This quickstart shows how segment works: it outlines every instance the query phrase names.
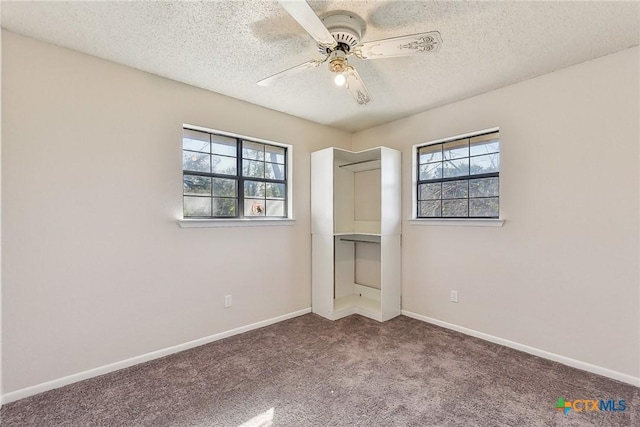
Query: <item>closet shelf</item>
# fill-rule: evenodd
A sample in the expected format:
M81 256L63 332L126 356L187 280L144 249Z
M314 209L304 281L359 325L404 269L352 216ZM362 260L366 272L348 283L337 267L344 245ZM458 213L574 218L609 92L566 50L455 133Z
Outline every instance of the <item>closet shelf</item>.
M334 311L341 311L355 306L370 311L375 312L379 312L381 308L381 302L374 299L362 296L352 295L334 299Z

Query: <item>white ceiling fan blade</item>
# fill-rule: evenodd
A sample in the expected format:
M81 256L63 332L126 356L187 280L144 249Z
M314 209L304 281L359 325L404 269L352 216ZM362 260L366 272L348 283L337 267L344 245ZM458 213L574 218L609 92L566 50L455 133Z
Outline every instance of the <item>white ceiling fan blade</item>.
M436 31L392 38L363 43L360 47L356 47L356 56L362 59L373 59L416 54L430 52L436 52L442 43L440 33Z
M332 48L337 46L337 43L333 37L313 10L304 0L278 0L282 7L309 33L319 44L328 48Z
M373 101L369 93L360 76L354 67L349 66L346 72L346 87L359 105L365 105L371 101Z
M326 60L312 60L296 66L275 74L269 77L264 79L257 82L258 85L263 86L269 86L280 79L297 73L305 70L315 68L317 67L326 61Z

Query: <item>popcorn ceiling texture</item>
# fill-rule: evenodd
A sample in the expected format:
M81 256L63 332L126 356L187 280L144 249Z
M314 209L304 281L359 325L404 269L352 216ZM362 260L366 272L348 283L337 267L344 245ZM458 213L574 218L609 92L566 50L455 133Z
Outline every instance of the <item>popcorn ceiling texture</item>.
M3 427L20 426L272 426L421 426L640 426L640 389L619 382L402 316L381 323L356 315L333 322L312 314L300 317L17 401L3 406L0 415ZM625 400L626 410L621 412L572 411L566 415L555 408L559 396L567 399L606 399Z
M2 1L2 27L15 32L313 121L351 131L357 131L498 88L637 45L639 41L640 2L457 2L397 1L308 1L319 16L334 10L348 10L356 13L367 21L363 42L435 30L442 34L443 44L437 53L407 57L365 61L352 59L374 100L365 107L356 104L347 91L334 85L328 69L324 66L287 78L270 87L257 87L258 80L312 59L321 59L314 42L276 1L132 2L6 2Z

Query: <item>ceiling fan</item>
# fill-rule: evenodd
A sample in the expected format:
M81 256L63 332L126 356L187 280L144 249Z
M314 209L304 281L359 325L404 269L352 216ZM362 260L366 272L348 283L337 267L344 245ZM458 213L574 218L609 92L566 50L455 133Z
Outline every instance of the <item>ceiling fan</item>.
M361 38L364 34L366 26L365 21L355 13L344 11L335 11L320 19L305 0L277 0L281 5L314 39L318 44L318 51L326 57L322 59L314 59L281 72L259 81L257 85L268 86L280 79L305 70L315 68L327 62L331 72L336 73L334 81L339 86L345 86L359 105L366 105L372 100L371 96L354 66L349 64L348 60L351 56L364 60L410 55L429 52L436 52L442 43L440 33L436 31L397 37L368 42L361 42Z

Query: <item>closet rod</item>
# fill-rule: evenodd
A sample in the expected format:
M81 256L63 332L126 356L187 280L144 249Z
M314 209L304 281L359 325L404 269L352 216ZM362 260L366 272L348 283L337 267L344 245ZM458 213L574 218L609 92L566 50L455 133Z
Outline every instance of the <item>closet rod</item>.
M350 163L341 165L339 165L340 168L345 167L366 163L373 162L381 160L382 159L370 159L372 160L367 160L355 162Z
M341 241L356 242L361 243L365 243L380 244L380 242L365 240L356 239L340 238Z

